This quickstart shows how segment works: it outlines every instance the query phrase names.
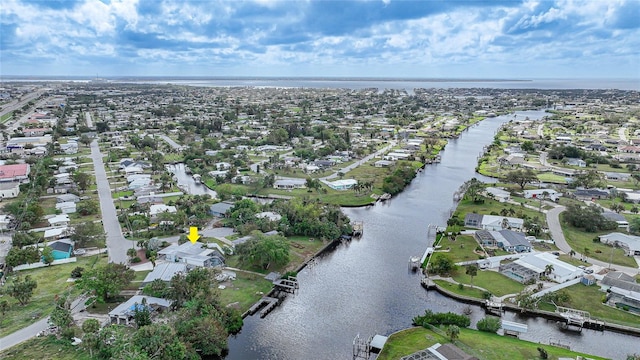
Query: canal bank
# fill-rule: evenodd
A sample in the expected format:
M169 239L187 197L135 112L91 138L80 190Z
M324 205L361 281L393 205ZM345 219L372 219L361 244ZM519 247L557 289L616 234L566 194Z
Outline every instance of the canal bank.
M453 196L461 184L473 177L490 181L475 173L477 157L485 145L491 143L495 132L501 124L514 118L509 115L485 120L462 134L459 139L452 139L441 154L441 163L426 166L405 190L392 199L368 207L342 209L354 221L363 221L367 230L359 241L341 243L332 251L327 251L316 257L313 266L307 266L298 273L300 289L294 296L290 296L264 319L255 316L247 317L241 333L230 338L228 359L351 359L352 341L358 333L363 337L379 334L388 334L409 327L414 316L423 314L426 308L436 312L451 311L461 313L469 306L433 291L425 291L420 284L421 274L407 270L407 260L413 256L420 256L427 245L427 228L430 223L444 225L455 205ZM615 358L622 358L633 351L638 338L623 334L586 330L579 334L558 330L553 321L507 313L504 319L528 324L529 332L520 337L525 340L547 344L553 339L569 345L572 350ZM472 305L471 320L473 324L484 317L484 310L479 306ZM544 116L545 112L519 112L517 117L535 119Z

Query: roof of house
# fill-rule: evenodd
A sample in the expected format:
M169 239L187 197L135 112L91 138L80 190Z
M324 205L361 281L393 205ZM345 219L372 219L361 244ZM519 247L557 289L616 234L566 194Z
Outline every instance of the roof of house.
M609 220L617 222L627 222L626 218L622 215L618 213L609 211L606 211L602 213L602 216Z
M530 242L526 239L524 234L522 233L506 229L505 230L495 231L490 232L493 237L499 242L503 243L503 246L520 246L531 247Z
M569 276L579 270L578 268L560 260L554 254L543 252L541 253L529 254L513 262L535 271L538 273L543 273L547 265L553 265L553 273L561 277Z
M210 206L210 212L215 213L225 214L226 212L234 206L234 204L229 202L219 202Z
M157 279L167 282L171 280L176 274L186 272L187 265L183 263L160 263L149 273L147 275L143 281L143 283L148 283L153 281Z
M626 234L618 232L615 232L599 236L600 240L605 240L606 243L615 242L620 243L624 243L630 250L635 251L640 251L640 237Z
M29 172L29 164L13 164L9 165L0 165L0 179L8 179L16 177L27 176Z
M635 278L623 272L614 271L608 273L604 276L602 280L602 284L610 286L615 287L629 291L640 292L640 284L635 281Z
M73 249L72 245L68 243L60 241L57 241L50 244L49 245L52 249L58 251L66 253L70 253Z
M146 300L146 304L149 306L169 307L171 303L169 300L164 299L155 297L140 295L135 295L125 302L119 305L111 311L109 313L110 316L132 316L137 304L139 305L143 303L143 299Z

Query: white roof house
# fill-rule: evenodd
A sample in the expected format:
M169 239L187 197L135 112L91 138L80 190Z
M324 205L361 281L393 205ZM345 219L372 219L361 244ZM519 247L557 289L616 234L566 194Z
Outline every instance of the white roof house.
M52 217L48 219L50 226L68 226L70 222L70 217L66 214L60 214L62 215L57 215Z
M346 190L350 189L359 183L358 182L358 181L354 179L340 179L342 180L338 180L331 182L327 181L326 184L331 188L335 190Z
M485 215L473 213L467 213L464 220L465 226L470 227L493 231L498 231L507 228L517 230L522 230L524 226L524 219L503 216L491 215Z
M485 193L492 196L497 200L500 202L504 202L509 200L510 198L510 194L509 192L499 188L493 187L488 187L485 189Z
M523 195L524 193L524 197L528 199L533 198L538 198L538 200L541 196L543 199L549 199L553 201L557 201L560 196L561 198L562 194L558 192L553 189L534 189L530 190L524 190ZM546 197L545 195L546 192Z
M628 256L640 255L640 237L617 232L599 236L601 242L609 245L616 246L620 247L624 249Z
M72 201L68 201L70 202L60 202L56 203L55 208L65 214L75 213L76 211L76 203Z
M187 265L184 263L160 263L148 274L143 281L143 286L157 279L161 280L165 282L169 282L174 276L180 273L186 273L187 269Z
M557 256L547 252L540 253L532 254L523 257L513 262L539 274L543 274L548 264L549 265L553 266L553 271L546 276L555 282L562 283L579 277L583 275L583 270L565 262L559 260Z
M281 220L282 216L281 215L274 212L266 211L268 212L262 212L255 214L256 219L257 218L266 219L270 221L277 221Z
M163 204L154 204L150 206L149 213L150 216L157 216L158 214L166 212L171 213L175 213L177 212L177 208L175 206L171 206Z

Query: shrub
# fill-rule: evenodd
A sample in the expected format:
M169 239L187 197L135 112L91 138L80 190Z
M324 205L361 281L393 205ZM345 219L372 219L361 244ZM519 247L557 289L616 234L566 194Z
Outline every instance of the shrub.
M73 278L76 279L81 277L84 270L84 268L79 266L72 270L70 275L72 279Z
M458 285L458 289L461 290L465 289L464 288L464 284L460 283Z
M470 325L470 318L464 315L461 315L450 312L444 313L434 313L430 310L426 310L424 316L418 316L414 317L413 322L416 325L427 327L427 325L454 325L465 328Z
M492 316L488 316L478 322L476 326L477 326L478 330L486 332L496 333L501 327L501 323L499 318Z
M490 298L491 300L492 294L490 292L486 291L482 294L483 299L489 300Z
M540 358L543 359L548 359L548 354L546 350L544 348L538 347L537 349L539 353Z
M136 256L137 257L135 257L130 261L133 263L137 263L141 262L141 259L140 258Z

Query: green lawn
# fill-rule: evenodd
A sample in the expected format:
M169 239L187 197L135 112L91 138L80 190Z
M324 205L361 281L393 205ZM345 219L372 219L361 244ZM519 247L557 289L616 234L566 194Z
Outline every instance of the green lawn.
M562 220L562 213L561 216L561 224L565 238L572 249L579 253L584 253L586 247L588 250L588 256L604 262L609 262L612 258L612 263L637 268L637 264L633 257L626 256L623 249L619 248L614 248L598 242L593 242L593 239L598 236L609 233L610 231L591 233L586 232L572 226Z
M433 280L437 285L453 293L465 296L472 297L480 299L484 299L483 298L484 291L466 286L461 289L460 290L459 285L449 282L445 280Z
M472 260L476 260L480 258L480 256L472 251L479 245L472 235L460 235L455 238L455 241L450 239L448 236L442 237L439 243L441 247L440 250L450 250L447 252L442 253L447 255L455 262L462 262Z
M9 301L10 309L4 316L0 317L0 337L4 336L31 324L43 317L47 316L52 310L54 306L54 299L55 295L62 295L66 289L70 289L75 296L80 292L73 288L73 282L67 282L71 272L75 267L79 266L88 269L92 268L97 263L103 265L107 263L107 257L101 256L99 259L96 255L91 257L80 257L76 263L72 263L36 269L17 272L18 276L23 276L30 275L33 279L37 281L37 287L31 300L26 306L21 306L14 298L7 296L4 297ZM9 279L6 283L10 283L13 279Z
M571 299L567 307L573 308L589 312L592 317L602 320L606 322L619 324L633 327L640 328L640 317L629 312L602 304L601 299L605 293L601 291L597 285L590 286L586 286L582 284L576 284L565 289L570 295ZM554 311L555 307L549 304L541 304L540 309Z
M13 111L11 111L5 114L1 117L0 118L0 123L3 123L11 119L13 115Z
M94 358L89 356L89 353L84 351L80 347L71 345L69 341L59 340L54 336L48 336L41 338L34 338L13 347L1 353L0 358L7 360L31 360L35 359L44 360L89 360Z
M495 296L501 296L509 294L516 294L524 289L524 285L497 272L493 271L489 271L479 270L476 277L473 278L473 285L486 289ZM465 274L465 268L461 267L453 278L455 280L460 283L471 284L471 279L469 275Z
M247 310L264 295L259 294L266 294L272 289L273 285L270 281L264 279L263 277L248 273L237 271L236 274L237 275L236 280L231 282L225 289L219 291L221 304L226 306L226 305L238 302L238 308L243 312Z
M600 357L585 354L547 345L543 345L514 338L470 329L461 329L459 338L455 344L482 360L540 359L537 347L543 347L548 353L548 359L556 359L563 357L575 359L578 355L594 359L605 359ZM437 343L448 343L449 339L438 332L420 327L405 330L391 335L377 359L382 360L396 360L402 357L427 348Z

